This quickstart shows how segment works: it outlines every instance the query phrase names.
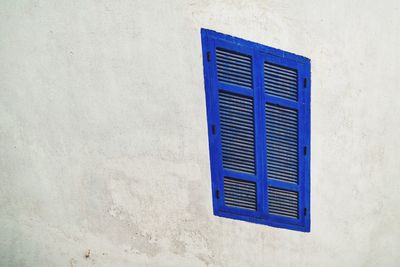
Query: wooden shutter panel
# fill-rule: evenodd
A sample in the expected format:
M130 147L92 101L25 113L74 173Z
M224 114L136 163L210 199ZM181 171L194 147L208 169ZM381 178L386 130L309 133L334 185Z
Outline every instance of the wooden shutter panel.
M303 65L293 60L275 56L267 55L263 60L263 87L265 95L265 111L266 163L267 184L266 193L267 216L271 223L285 224L289 226L303 225L305 231L309 230L306 203L307 198L305 189L306 185L305 173L307 168L304 151L307 146L306 115L307 109L305 108L307 95L305 85L302 81L306 75Z
M284 183L298 184L299 164L298 160L299 148L299 135L298 137L299 123L298 110L293 108L288 107L283 104L273 104L268 102L268 96L275 96L282 99L293 101L297 101L298 97L298 78L297 71L267 62L264 62L264 88L267 95L267 102L265 106L266 130L267 178L269 182L275 180ZM299 219L299 199L297 190L290 190L268 185L268 197L267 201L269 214L295 219Z
M214 215L302 231L309 231L310 224L309 209L309 145L310 85L309 81L310 71L309 59L241 39L202 29L203 57L207 110Z
M214 197L214 211L233 215L253 217L260 213L260 205L261 201L259 180L257 171L258 165L256 146L257 131L255 121L257 120L254 85L254 63L252 50L237 46L223 40L208 40L204 59L209 71L208 81L209 85L207 92L208 112L208 118L210 133L210 152Z

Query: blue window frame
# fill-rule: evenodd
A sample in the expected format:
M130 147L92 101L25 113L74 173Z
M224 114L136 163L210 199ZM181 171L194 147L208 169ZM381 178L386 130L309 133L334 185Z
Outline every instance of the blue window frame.
M209 30L201 29L206 98L212 187L213 209L215 215L235 219L306 232L310 232L310 60L305 57Z

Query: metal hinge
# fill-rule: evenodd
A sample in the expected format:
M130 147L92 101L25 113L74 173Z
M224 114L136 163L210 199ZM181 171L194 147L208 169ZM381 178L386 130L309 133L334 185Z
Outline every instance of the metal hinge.
M210 62L211 58L210 52L207 52L207 61Z
M307 155L307 146L304 146L303 153L304 151L304 155Z
M307 208L304 208L304 216L308 215L307 214Z
M305 89L307 86L307 78L304 78L303 85Z
M216 198L219 199L220 198L220 194L219 190L216 190Z

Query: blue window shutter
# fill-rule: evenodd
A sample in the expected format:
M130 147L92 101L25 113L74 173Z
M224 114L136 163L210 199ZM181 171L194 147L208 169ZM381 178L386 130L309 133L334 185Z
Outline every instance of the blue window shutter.
M310 77L310 61L306 58L276 49L212 31L202 29L203 60L206 95L214 215L306 232L310 230Z

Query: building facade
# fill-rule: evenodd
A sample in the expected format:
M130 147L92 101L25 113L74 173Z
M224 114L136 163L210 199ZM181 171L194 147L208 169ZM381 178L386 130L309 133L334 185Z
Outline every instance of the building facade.
M221 1L0 1L0 266L343 266L400 266L400 167L400 85L400 34L399 1L393 1ZM305 56L311 59L311 233L303 233L214 216L213 212L200 28L207 28Z

